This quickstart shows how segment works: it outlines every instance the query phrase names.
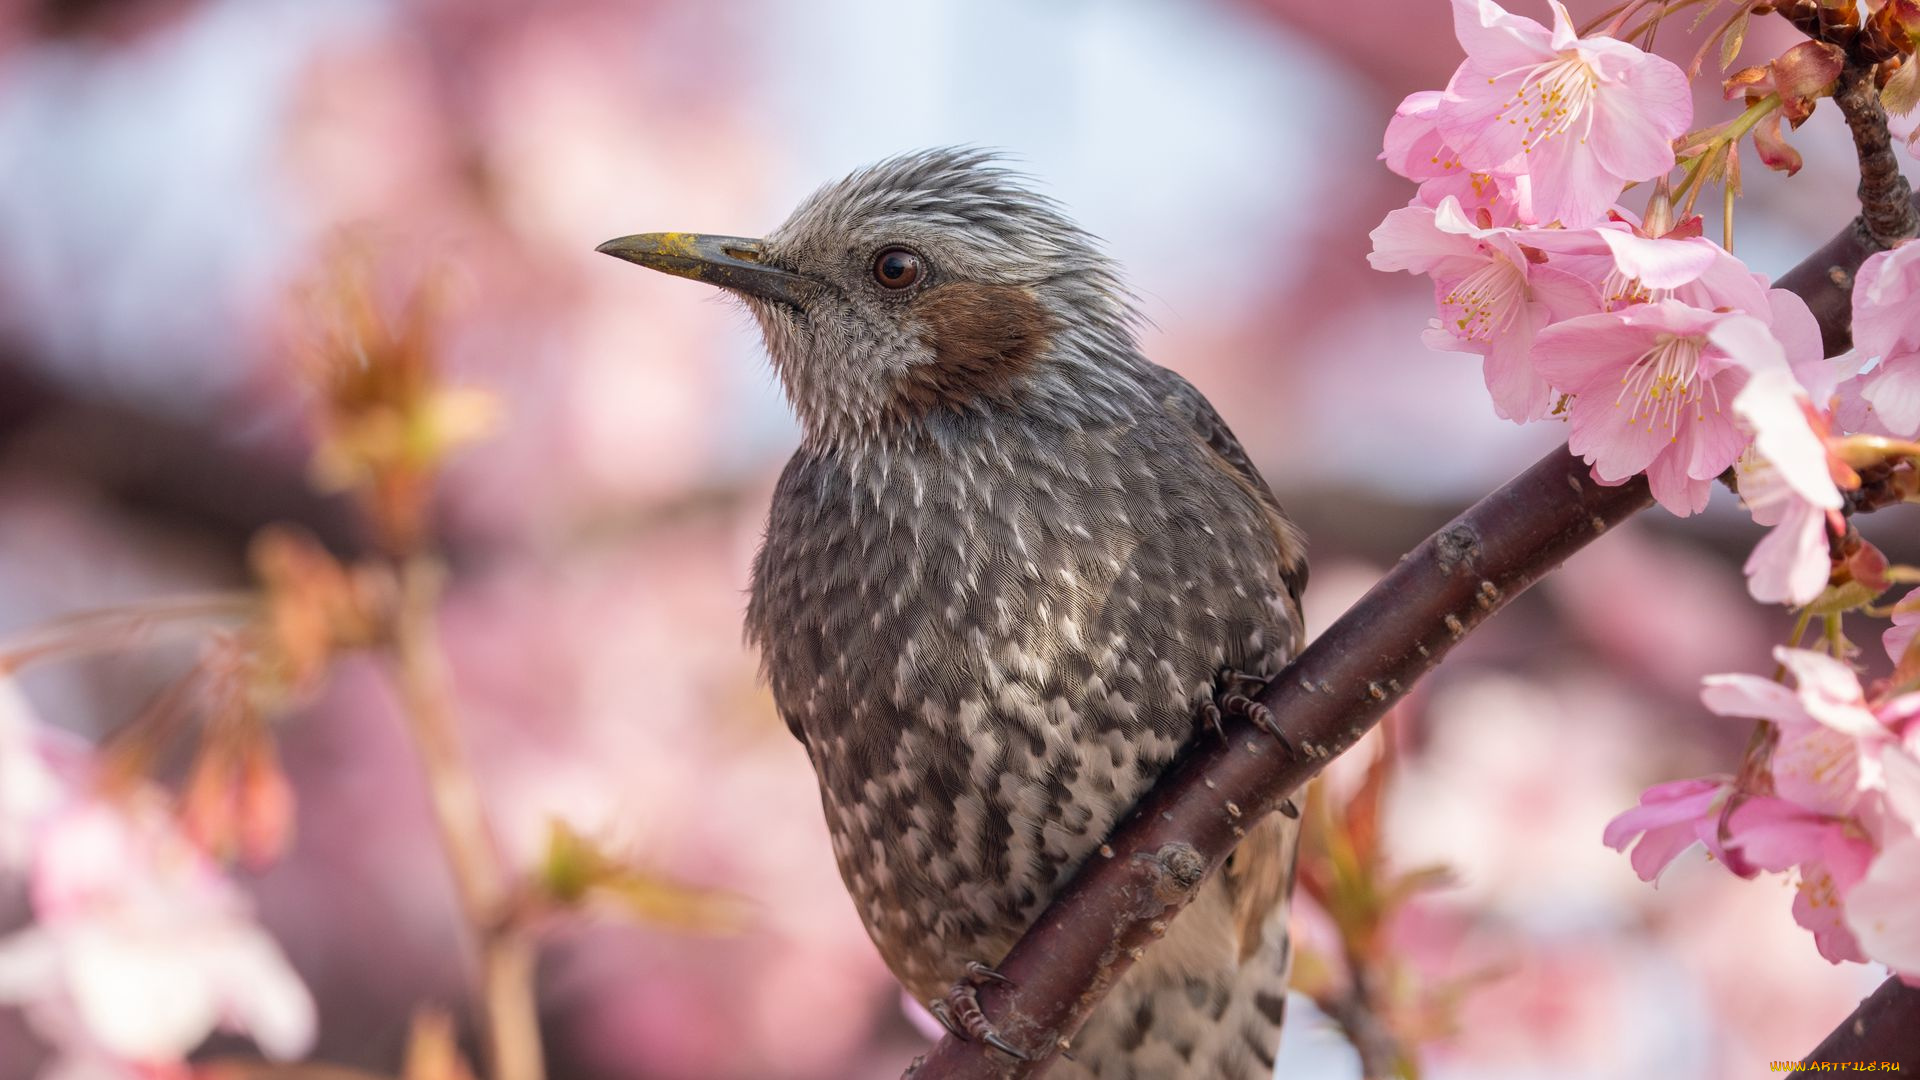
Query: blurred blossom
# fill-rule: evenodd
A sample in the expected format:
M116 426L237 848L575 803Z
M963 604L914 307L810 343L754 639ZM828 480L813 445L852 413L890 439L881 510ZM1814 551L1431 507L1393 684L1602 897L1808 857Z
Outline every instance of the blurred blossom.
M35 841L34 828L55 810L63 800L69 783L55 764L54 755L61 750L62 734L41 728L31 714L25 700L11 678L0 676L0 875L22 875L29 866Z
M1413 864L1443 860L1455 870L1459 898L1514 918L1556 928L1605 920L1633 895L1618 876L1612 856L1591 838L1612 812L1634 752L1632 718L1642 703L1591 674L1537 680L1490 673L1460 680L1434 692L1423 726L1431 732L1422 753L1407 760L1390 798L1388 818L1399 856ZM1582 762L1578 770L1556 770L1547 763L1564 757ZM1459 836L1496 836L1497 842L1460 845Z
M8 689L0 717L0 772L37 778L42 797L35 806L10 805L6 831L27 837L30 853L25 865L35 922L0 940L0 1001L25 1009L39 1032L70 1057L162 1070L178 1063L216 1029L244 1032L270 1057L289 1060L306 1052L315 1036L315 1004L271 938L253 922L247 900L176 828L160 794L144 787L112 802L94 793L88 775L65 775L31 745L33 722Z
M1628 685L1614 689L1608 696L1633 698L1635 689L1656 689L1690 705L1696 700L1701 672L1735 668L1750 663L1770 647L1771 627L1755 617L1751 600L1741 587L1738 570L1688 544L1631 522L1568 561L1565 573L1555 574L1543 584L1586 644L1600 651L1617 670L1627 673Z

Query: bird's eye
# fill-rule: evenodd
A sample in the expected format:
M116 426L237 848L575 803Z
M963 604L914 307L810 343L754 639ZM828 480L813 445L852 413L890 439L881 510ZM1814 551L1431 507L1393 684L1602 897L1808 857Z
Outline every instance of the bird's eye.
M924 271L921 256L904 247L890 247L880 251L874 258L872 270L875 279L882 286L890 290L903 290L910 287L920 280Z

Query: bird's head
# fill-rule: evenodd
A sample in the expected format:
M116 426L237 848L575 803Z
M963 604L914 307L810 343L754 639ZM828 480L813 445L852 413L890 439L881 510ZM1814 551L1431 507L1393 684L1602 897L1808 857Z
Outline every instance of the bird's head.
M1101 410L1141 363L1132 338L1133 309L1111 263L1052 201L1026 188L986 152L947 148L891 158L818 190L765 240L673 232L645 234L610 240L597 250L660 271L716 285L743 300L763 329L770 355L810 441L831 444L885 439L935 414L1015 409Z

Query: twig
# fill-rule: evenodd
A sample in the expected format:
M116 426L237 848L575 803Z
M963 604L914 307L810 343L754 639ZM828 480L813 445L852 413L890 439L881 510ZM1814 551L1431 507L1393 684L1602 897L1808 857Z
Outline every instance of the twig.
M1337 1001L1319 1003L1330 1019L1336 1023L1357 1053L1364 1080L1383 1080L1400 1074L1399 1067L1402 1062L1401 1046L1382 1018L1377 995L1362 962L1349 954L1348 965L1353 984Z
M429 556L413 555L400 564L400 599L393 623L392 657L410 731L418 748L436 818L478 958L480 978L479 1000L491 1080L543 1080L544 1070L534 989L533 944L513 917L508 875L495 847L477 784L454 725L448 682L435 626L445 570Z
M1920 218L1912 201L1912 190L1900 167L1888 126L1888 119L1877 90L1872 67L1850 62L1842 69L1834 99L1847 121L1858 155L1861 176L1857 193L1862 207L1861 221L1869 238L1881 250L1920 233Z
M1652 501L1642 477L1613 488L1596 485L1585 465L1562 448L1477 504L1410 554L1314 642L1260 695L1299 754L1290 755L1242 720L1229 723L1226 738L1200 741L1159 781L1100 851L1085 863L998 966L1014 985L981 989L983 1009L1004 1037L1033 1058L1023 1063L974 1042L948 1037L907 1074L917 1080L1040 1076L1140 951L1151 944L1248 828L1355 742L1468 632L1569 556ZM1824 342L1846 341L1850 308L1823 290L1848 289L1860 261L1877 249L1871 235L1856 232L1857 223L1783 278L1780 284L1803 294L1821 322ZM1893 1011L1876 1027L1920 1024L1920 1008Z
M160 631L210 621L243 619L258 612L258 597L250 592L222 592L145 601L61 617L0 641L0 674L13 672L30 664L56 659L66 659L122 649Z

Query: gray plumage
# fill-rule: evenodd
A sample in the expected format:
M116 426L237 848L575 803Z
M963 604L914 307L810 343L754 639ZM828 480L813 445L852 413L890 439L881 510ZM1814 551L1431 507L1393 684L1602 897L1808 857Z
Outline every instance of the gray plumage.
M890 968L921 1000L939 999L973 961L994 965L1195 732L1220 670L1274 675L1299 647L1304 544L1217 413L1185 379L1146 360L1134 341L1135 313L1113 265L1062 212L977 151L939 150L894 158L820 190L765 241L726 256L781 273L779 300L743 288L805 434L778 483L746 618L782 716L805 745L818 775L838 863L860 915ZM1272 1072L1289 956L1285 918L1296 834L1278 815L1253 830L1227 867L1111 993L1049 1076L1255 1078ZM898 247L912 256L912 284L891 289L881 276L878 254Z

